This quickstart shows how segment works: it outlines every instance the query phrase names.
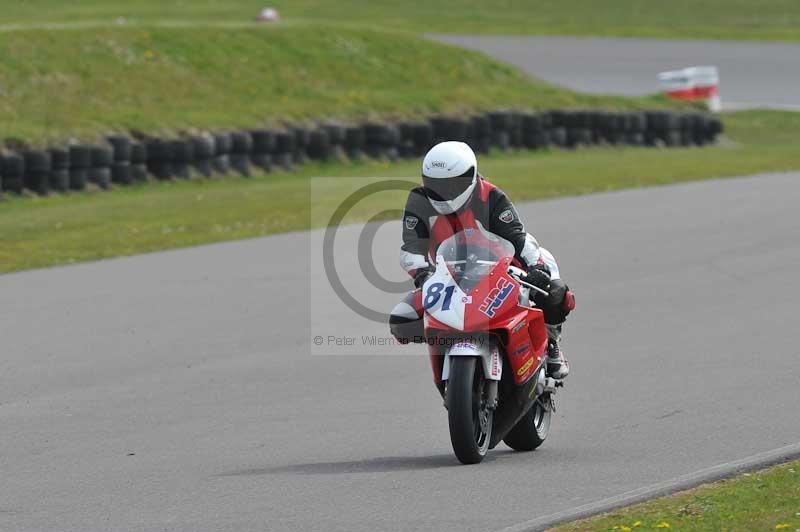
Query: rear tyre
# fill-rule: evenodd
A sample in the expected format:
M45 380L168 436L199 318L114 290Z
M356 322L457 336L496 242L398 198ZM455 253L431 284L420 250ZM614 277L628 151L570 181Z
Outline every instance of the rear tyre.
M486 399L487 388L481 365L477 365L475 357L454 357L451 361L451 366L446 391L446 401L451 441L454 452L459 461L464 464L472 464L481 462L487 453L491 437L493 421L493 410L488 409Z
M549 393L540 395L532 406L505 437L503 441L512 449L518 451L532 451L541 445L545 440L549 434L552 412L552 400Z

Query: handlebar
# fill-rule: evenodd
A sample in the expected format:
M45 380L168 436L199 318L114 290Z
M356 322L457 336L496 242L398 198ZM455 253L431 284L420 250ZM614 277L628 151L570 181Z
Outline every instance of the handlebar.
M516 280L522 285L526 287L534 290L544 295L545 296L549 296L549 292L546 291L536 286L521 280L520 277L522 276L526 276L527 272L518 267L512 266L508 266L508 273L515 277Z

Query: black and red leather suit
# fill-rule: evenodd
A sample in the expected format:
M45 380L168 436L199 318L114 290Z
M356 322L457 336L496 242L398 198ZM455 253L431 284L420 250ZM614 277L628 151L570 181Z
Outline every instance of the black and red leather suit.
M561 279L556 261L547 250L539 246L534 237L527 233L513 205L504 192L479 175L476 186L469 201L459 210L452 214L440 214L431 205L424 187L414 188L410 193L404 210L402 243L400 261L402 266L411 277L419 279L420 272L429 269L435 262L436 251L441 242L465 228L482 229L508 240L515 247L515 258L523 268L530 269L537 264L545 264L551 276L550 295L541 304L547 325L558 325L562 324L574 303L567 286ZM422 318L423 312L421 291L419 287L407 295L393 310L390 317L390 328L393 335L401 342L424 343Z

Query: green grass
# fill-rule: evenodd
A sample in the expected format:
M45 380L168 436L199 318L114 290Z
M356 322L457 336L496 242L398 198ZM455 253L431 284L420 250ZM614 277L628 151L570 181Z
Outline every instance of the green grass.
M765 470L706 485L671 496L624 508L601 516L556 527L553 532L602 531L628 532L641 530L716 531L744 532L778 530L793 532L800 529L800 461L795 461Z
M35 30L0 33L0 138L16 137L41 143L75 137L88 138L117 129L151 132L220 127L251 126L288 120L325 117L356 119L379 115L397 117L513 106L531 108L554 107L620 107L666 105L659 98L637 100L583 95L528 78L511 67L479 55L405 34L383 34L373 31L304 26L297 27L232 29L216 28L121 28L59 31Z
M248 22L263 2L205 0L158 2L11 0L0 15L0 138L19 137L41 145L73 138L90 139L119 129L169 133L201 129L266 125L324 117L358 120L373 117L415 117L435 112L458 113L501 107L547 108L552 107L636 108L675 105L657 97L634 99L583 95L526 77L518 71L479 54L424 40L418 35L428 32L510 32L766 38L796 38L799 6L793 1L780 0L757 6L743 0L690 2L590 1L473 3L463 0L407 3L303 0L276 3L285 20L276 25L256 26ZM345 176L417 176L417 162L379 164L307 166L292 174L275 174L256 178L152 184L128 189L48 198L11 198L0 205L0 273L308 228L324 223L309 213L309 179L315 175L336 176L325 189L324 203L334 206L355 184ZM742 113L726 118L730 144L699 150L590 149L576 153L558 152L505 154L483 159L481 168L518 200L800 167L796 146L800 118L782 113ZM63 23L64 29L31 29L46 23ZM387 207L403 201L397 195L382 199ZM182 21L199 27L174 27ZM113 22L124 15L125 24Z
M354 165L312 165L300 168L296 174L273 174L249 179L239 178L149 184L106 193L98 192L40 198L9 198L0 205L0 272L4 272L265 235L322 225L326 220L315 216L312 224L310 180L313 176L332 176L323 191L314 187L314 205L333 206L347 196L360 181L347 176L417 177L420 173L417 160L395 164L376 162ZM600 148L575 151L521 152L480 158L481 172L505 189L515 201L594 192L768 171L800 170L800 157L795 136L800 129L800 113L750 111L729 115L725 141L714 147L678 149ZM370 212L403 206L402 192L371 201ZM357 210L352 220L365 217L367 212Z
M354 26L382 27L418 33L492 33L641 36L647 37L800 40L800 4L795 0L674 0L667 2L648 0L550 0L543 1L503 0L477 2L472 0L437 0L401 2L393 0L375 0L368 2L357 0L276 0L267 3L278 8L287 23L317 22ZM87 0L67 2L59 0L7 0L0 23L39 23L49 21L112 21L121 15L133 22L175 21L214 22L247 22L266 4L260 0L187 0L167 2L154 0L123 1L119 0Z

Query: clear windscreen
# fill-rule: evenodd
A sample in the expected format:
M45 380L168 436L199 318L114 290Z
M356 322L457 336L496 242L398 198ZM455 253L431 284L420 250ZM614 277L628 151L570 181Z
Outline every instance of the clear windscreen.
M514 247L510 242L498 236L480 229L471 229L467 228L457 233L442 242L437 251L437 256L444 260L454 280L464 292L471 290L487 275L491 272L500 260L507 257L513 257L515 252Z

